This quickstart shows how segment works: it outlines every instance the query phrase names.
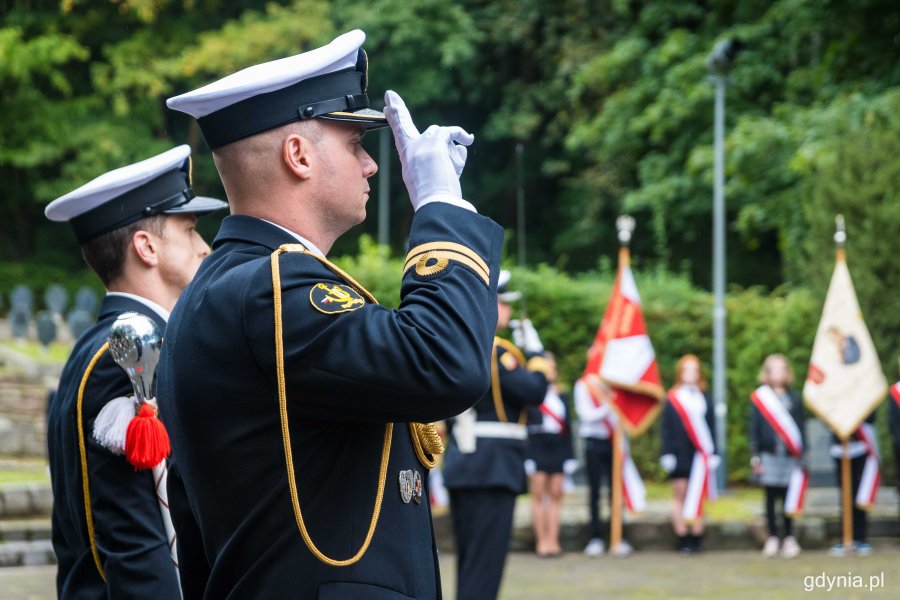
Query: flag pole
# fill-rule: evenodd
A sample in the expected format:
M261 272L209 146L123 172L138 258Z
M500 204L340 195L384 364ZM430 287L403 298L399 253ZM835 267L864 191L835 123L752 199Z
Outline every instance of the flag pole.
M853 542L852 511L853 505L850 460L848 454L848 442L845 438L842 442L841 468L842 508L842 517L843 547L845 551L849 551ZM841 213L835 216L835 229L834 239L836 246L836 262L846 261L846 253L845 249L846 235L844 218Z
M621 419L616 419L612 434L613 457L611 486L612 492L609 549L614 556L622 541L623 521L623 475L623 452ZM620 245L618 259L618 274L630 266L630 243L635 224L634 219L627 215L622 215L617 219L616 223Z
M842 512L843 516L842 520L843 530L843 548L845 552L849 552L853 542L852 517L852 495L851 484L850 461L848 454L848 441L843 439L842 444L841 473L842 501Z

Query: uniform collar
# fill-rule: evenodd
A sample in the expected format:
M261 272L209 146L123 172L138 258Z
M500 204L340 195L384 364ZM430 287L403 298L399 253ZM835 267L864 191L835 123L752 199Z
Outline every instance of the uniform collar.
M307 239L300 235L282 226L267 220L262 219L267 223L271 224L288 233L303 245L309 250L320 257L325 258L324 253L319 250L320 249Z
M109 292L104 298L101 304L98 316L98 321L110 317L114 317L125 312L134 311L149 317L164 331L169 312L156 304L142 297L127 293L117 292Z
M270 251L276 251L282 244L297 243L297 237L289 231L262 219L245 215L230 215L223 219L220 229L212 245L215 250L229 241L238 241L266 247Z

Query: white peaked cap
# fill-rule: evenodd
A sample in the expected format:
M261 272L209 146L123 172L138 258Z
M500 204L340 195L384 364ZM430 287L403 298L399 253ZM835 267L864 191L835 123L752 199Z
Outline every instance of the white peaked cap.
M312 118L322 118L358 122L370 128L386 126L386 121L382 113L368 109L367 82L367 58L361 48L366 36L362 30L353 30L335 38L330 44L303 53L249 67L195 90L167 99L167 107L188 114L197 119L210 147L215 148L287 123Z
M45 215L51 221L70 222L80 243L143 218L157 214L190 213L206 213L226 207L226 203L216 199L195 196L190 186L190 146L182 145L151 158L107 172L52 202L45 208Z

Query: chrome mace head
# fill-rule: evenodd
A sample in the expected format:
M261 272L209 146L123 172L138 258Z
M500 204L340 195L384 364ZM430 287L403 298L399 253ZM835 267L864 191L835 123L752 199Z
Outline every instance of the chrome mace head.
M151 399L152 395L150 389L158 361L163 339L159 328L153 320L136 312L127 312L120 315L111 327L109 335L109 348L114 361L127 373L133 388L136 401L141 404Z

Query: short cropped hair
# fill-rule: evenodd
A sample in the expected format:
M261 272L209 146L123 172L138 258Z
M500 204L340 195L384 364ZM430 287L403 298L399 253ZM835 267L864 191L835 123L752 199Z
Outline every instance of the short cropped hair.
M146 231L157 236L163 236L165 215L155 215L134 222L96 237L82 244L81 249L83 258L88 265L100 278L104 286L108 287L122 275L128 248L135 233L139 231Z

